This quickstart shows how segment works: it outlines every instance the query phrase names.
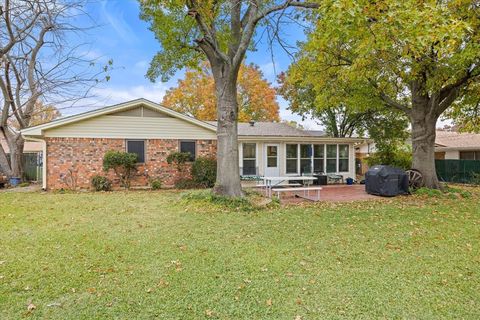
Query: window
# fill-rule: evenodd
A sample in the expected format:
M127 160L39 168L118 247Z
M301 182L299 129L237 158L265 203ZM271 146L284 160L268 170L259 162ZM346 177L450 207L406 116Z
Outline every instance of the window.
M339 159L339 163L338 168L339 166L339 172L348 172L349 170L349 146L347 145L339 145L338 148Z
M270 168L275 168L278 166L277 163L277 146L267 146L267 167Z
M254 143L245 143L242 145L243 149L243 164L242 175L256 175L256 144Z
M196 156L196 142L194 141L180 141L180 152L185 153L189 153L190 155L190 161L194 161Z
M460 159L463 160L480 160L480 151L461 151L460 154Z
M128 153L133 153L137 155L137 163L144 163L145 161L145 141L143 140L127 140L126 143L126 148Z
M301 145L300 146L300 168L301 174L308 174L312 173L312 156L313 154L312 149L312 145L308 144L303 144Z
M336 172L337 170L337 145L327 145L327 158L326 169L327 173Z
M324 167L324 145L322 144L320 145L313 145L313 169L315 173L323 173L325 172Z
M293 174L298 173L297 169L298 159L298 145L296 144L287 144L286 147L286 173L289 174Z

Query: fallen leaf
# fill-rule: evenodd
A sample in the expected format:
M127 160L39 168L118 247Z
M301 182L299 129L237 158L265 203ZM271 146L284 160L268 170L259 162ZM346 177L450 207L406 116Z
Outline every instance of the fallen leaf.
M272 299L267 299L266 302L267 307L268 306L272 306Z
M205 311L206 316L210 317L213 316L213 311L208 309L206 310Z
M163 279L160 279L159 284L158 282L158 286L162 287L166 287L169 286L169 282Z
M36 305L35 305L32 303L30 303L29 305L28 303L27 310L31 312L32 311L36 309Z
M298 315L296 315L294 319L295 320L302 320L303 319L302 316Z

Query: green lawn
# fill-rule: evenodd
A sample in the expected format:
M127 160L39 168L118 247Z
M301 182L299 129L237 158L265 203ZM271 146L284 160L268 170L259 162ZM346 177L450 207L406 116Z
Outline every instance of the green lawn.
M186 201L176 192L85 193L79 194L0 193L0 319L36 318L57 319L287 319L380 318L428 319L449 318L479 319L480 310L480 188L468 199L433 198L416 196L349 204L318 204L259 210L253 212L237 211L199 200Z

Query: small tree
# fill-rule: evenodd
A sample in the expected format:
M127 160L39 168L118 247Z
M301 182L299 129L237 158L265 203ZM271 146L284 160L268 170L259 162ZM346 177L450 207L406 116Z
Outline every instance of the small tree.
M175 165L179 173L180 179L183 179L186 167L186 162L190 160L191 160L191 155L190 153L182 152L171 152L167 157L167 163Z
M136 171L137 155L133 153L122 152L118 151L108 151L105 155L103 161L103 169L106 171L113 169L115 173L120 180L122 186L126 189L130 189L130 179L133 173Z

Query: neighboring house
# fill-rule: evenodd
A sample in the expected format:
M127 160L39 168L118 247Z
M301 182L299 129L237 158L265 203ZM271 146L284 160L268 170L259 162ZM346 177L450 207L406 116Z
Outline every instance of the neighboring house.
M25 173L25 177L27 180L40 181L41 179L41 170L38 170L38 167L41 166L42 158L42 142L26 141L24 145L23 157ZM7 142L1 131L0 133L0 143L6 153L9 154L10 150L8 146ZM0 167L0 174L2 174L2 171Z
M44 154L43 169L44 176L43 185L44 189L58 189L67 187L74 180L77 188L90 188L91 177L97 174L105 175L102 169L103 155L109 150L119 150L137 153L139 161L137 173L131 185L148 185L149 179L158 178L166 185L173 185L178 173L174 166L168 164L166 158L172 152L179 151L192 153L193 157L205 156L216 157L216 123L201 121L166 108L145 99L140 99L124 103L60 119L44 124L22 130L24 137L29 140L41 142ZM332 138L313 132L294 128L284 123L252 122L238 124L239 140L239 163L242 176L278 176L307 174L313 172L328 172L340 174L346 177L355 177L354 145L364 139L348 138ZM109 172L109 178L114 179L113 175Z
M437 130L436 137L435 155L436 159L450 159L473 160L480 160L480 134L470 133L461 133L450 131Z

